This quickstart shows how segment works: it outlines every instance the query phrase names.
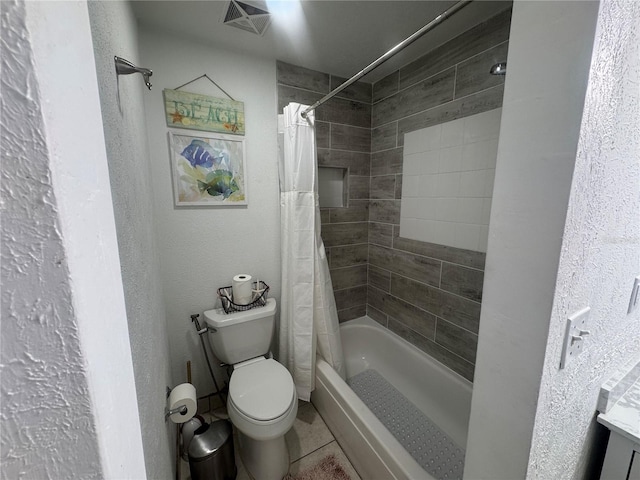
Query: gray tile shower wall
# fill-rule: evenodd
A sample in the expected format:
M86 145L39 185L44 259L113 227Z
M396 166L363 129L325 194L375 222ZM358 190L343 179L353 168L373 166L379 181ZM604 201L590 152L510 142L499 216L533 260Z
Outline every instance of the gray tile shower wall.
M347 208L321 209L322 236L328 256L330 269L340 322L365 315L367 296L367 269L369 226L371 120L372 84L357 82L316 110L316 139L318 151L318 164L322 166L346 168L348 173L349 196ZM277 61L278 113L290 102L312 104L346 79Z
M369 244L367 310L369 316L468 379L473 380L484 270L485 254L441 245L431 244L399 237L399 227L404 135L411 131L500 107L502 103L504 78L487 74L492 64L506 60L511 14L511 10L507 10L469 30L374 84L373 91L371 149L371 167L368 240Z
M441 245L431 244L399 237L404 133L500 107L502 103L504 78L487 74L491 65L506 60L511 16L508 10L467 31L372 85L359 81L316 110L316 136L319 165L348 168L349 198L348 208L321 209L322 234L328 257L340 322L366 314L469 380L473 379L482 294L485 254ZM311 104L340 84L346 79L277 61L278 113L291 101Z

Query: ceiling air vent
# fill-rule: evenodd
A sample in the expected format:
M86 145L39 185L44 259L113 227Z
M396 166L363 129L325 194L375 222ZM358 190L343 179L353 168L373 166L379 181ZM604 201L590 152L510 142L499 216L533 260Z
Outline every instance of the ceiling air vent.
M263 35L269 25L271 19L265 3L258 1L253 1L250 3L237 0L230 0L225 9L223 16L222 23L259 35Z

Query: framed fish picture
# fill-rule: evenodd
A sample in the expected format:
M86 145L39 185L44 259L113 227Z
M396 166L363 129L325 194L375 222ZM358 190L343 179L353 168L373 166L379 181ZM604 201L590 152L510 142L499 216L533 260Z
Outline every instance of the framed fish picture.
M169 141L175 206L214 206L247 205L245 147L243 138L220 135L215 136L177 133L169 131Z
M238 135L245 135L244 102L237 101L177 90L163 89L166 122L168 127Z

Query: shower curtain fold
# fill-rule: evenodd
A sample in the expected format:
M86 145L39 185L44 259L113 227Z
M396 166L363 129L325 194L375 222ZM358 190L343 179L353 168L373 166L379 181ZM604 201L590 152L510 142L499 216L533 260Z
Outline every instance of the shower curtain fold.
M280 168L281 181L281 229L282 291L279 332L279 359L292 373L299 399L308 401L315 384L315 361L316 353L326 360L344 379L344 369L336 305L324 246L320 234L320 215L317 188L317 168L314 124L316 118L310 113L305 120L301 115L307 106L291 102L284 110L284 142Z

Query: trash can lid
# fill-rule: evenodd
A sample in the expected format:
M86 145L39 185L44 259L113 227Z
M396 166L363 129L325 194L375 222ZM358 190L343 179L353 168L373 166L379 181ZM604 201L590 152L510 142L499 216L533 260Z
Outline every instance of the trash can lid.
M226 420L219 420L210 424L205 424L196 431L189 445L188 452L189 459L200 460L205 459L218 451L232 435L232 430L231 423Z

